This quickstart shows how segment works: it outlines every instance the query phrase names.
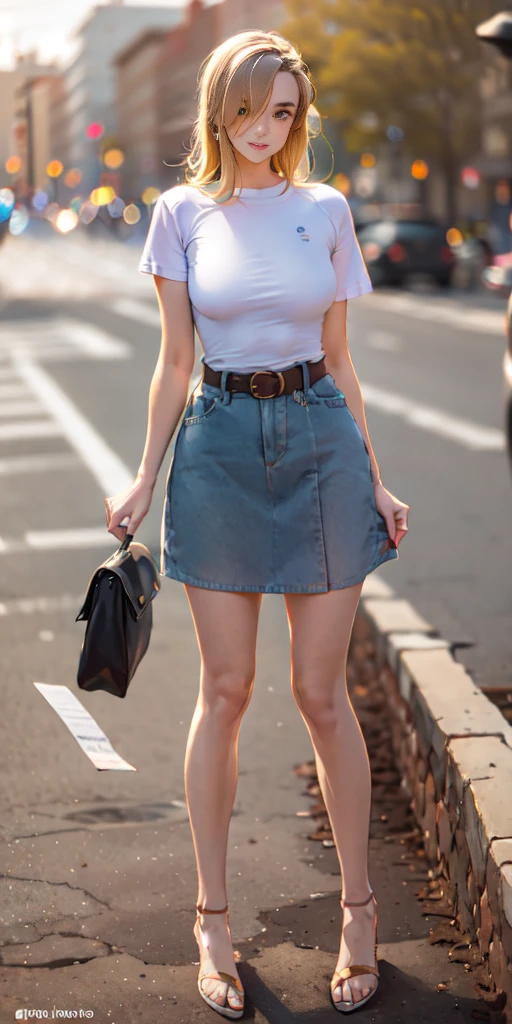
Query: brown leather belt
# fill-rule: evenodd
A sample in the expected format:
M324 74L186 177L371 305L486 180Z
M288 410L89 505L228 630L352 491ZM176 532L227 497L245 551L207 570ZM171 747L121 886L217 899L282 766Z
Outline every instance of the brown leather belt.
M284 394L291 394L295 390L304 390L304 385L301 365L282 371L265 370L242 374L229 373L226 379L226 390L249 393L254 397L260 399L272 398ZM207 363L203 363L203 382L216 387L221 387L222 370L215 371ZM318 362L307 361L311 385L327 373L324 357Z

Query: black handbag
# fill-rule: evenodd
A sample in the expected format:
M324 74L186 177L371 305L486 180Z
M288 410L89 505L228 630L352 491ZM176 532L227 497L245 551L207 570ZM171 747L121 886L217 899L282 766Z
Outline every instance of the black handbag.
M75 620L88 620L80 654L77 681L80 688L87 691L103 690L119 697L125 697L129 683L148 648L153 620L151 603L161 587L159 572L148 548L143 543L133 542L133 534L126 534L118 549L96 569L89 581L85 601Z

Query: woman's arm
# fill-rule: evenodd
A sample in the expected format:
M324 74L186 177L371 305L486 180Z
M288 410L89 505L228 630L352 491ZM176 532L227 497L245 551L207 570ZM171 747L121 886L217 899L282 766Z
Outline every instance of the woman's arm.
M187 282L172 280L154 275L154 279L160 311L162 332L160 352L150 387L148 420L146 441L137 477L153 488L164 457L186 403L189 383L195 361L194 338L194 326Z
M333 303L325 315L323 323L322 338L322 347L325 353L325 362L327 370L333 377L340 390L344 393L348 406L358 425L367 445L371 463L371 474L374 485L380 482L380 474L378 464L369 437L366 421L362 396L359 384L348 348L346 329L347 311L347 299Z

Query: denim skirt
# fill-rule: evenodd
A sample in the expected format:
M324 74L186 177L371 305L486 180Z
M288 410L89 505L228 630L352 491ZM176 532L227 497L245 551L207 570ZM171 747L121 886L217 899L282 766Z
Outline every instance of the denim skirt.
M398 550L390 547L385 519L376 508L368 451L360 430L331 374L327 374L310 386L308 364L301 361L304 389L264 400L246 393L226 391L227 370L223 371L219 388L201 382L189 398L176 439L173 457L168 471L162 520L160 573L178 581L213 590L272 593L321 593L359 583L382 563L399 557Z

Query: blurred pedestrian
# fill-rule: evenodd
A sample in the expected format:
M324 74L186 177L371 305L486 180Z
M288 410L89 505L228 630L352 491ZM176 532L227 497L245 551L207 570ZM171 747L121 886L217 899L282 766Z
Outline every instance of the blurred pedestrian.
M278 33L253 31L232 36L213 50L203 67L192 148L186 160L186 181L162 193L156 204L139 269L154 276L162 323L161 351L150 389L148 431L140 467L132 486L110 500L109 531L121 539L120 521L129 514L132 534L147 514L160 466L184 408L167 480L162 525L161 573L184 583L201 656L200 688L186 749L185 786L198 873L197 915L194 931L200 950L199 992L208 1004L227 1018L241 1017L244 1002L230 935L226 882L227 833L237 786L239 729L253 689L258 618L263 593L284 594L290 631L292 691L313 744L321 789L329 814L342 873L344 914L339 956L330 989L334 1006L346 1012L363 1005L377 988L376 907L367 867L371 785L367 749L346 688L346 662L351 633L364 578L381 564L398 556L398 544L406 533L409 507L384 488L368 434L360 389L349 353L346 334L347 300L372 290L345 195L323 182L309 183L307 156L316 92L308 69L293 46ZM186 399L194 362L194 324L203 345L201 387Z

